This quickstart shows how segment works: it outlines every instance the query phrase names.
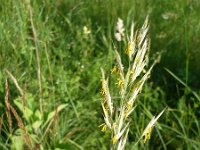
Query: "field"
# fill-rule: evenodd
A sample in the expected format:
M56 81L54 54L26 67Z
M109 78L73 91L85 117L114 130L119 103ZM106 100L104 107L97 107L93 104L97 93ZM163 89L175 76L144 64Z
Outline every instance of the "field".
M33 0L5 0L0 3L0 103L0 150L21 150L25 149L42 150L82 150L86 149L93 150L104 150L109 149L112 142L110 131L102 132L100 127L104 122L101 100L101 83L102 79L101 68L103 68L106 75L111 79L111 73L116 61L115 48L119 53L125 66L129 64L125 53L128 43L128 35L130 35L132 22L135 22L135 30L140 29L148 15L149 25L148 35L150 40L150 50L147 55L148 59L147 69L152 65L158 55L161 59L153 68L149 77L139 94L134 105L137 106L128 118L130 124L126 150L142 149L159 150L175 149L180 150L200 150L200 60L200 0L95 0ZM145 142L141 137L144 130L152 118L160 113L165 107L166 109L153 128L149 141ZM115 35L117 22L120 17L123 21L125 33L123 41L117 41ZM114 81L109 80L111 96L117 94ZM113 101L117 101L117 97L113 97Z

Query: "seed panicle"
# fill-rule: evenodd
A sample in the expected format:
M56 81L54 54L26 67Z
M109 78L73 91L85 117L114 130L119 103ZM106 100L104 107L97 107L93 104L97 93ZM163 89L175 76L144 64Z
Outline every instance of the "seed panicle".
M98 127L102 127L101 131L106 132L104 131L109 130L111 134L111 150L121 150L125 149L126 142L128 137L129 127L130 121L129 117L136 107L135 101L143 86L146 80L149 78L151 71L157 60L152 64L150 68L146 70L148 62L148 52L150 48L150 41L148 37L148 31L149 27L148 20L148 16L140 30L134 32L134 23L132 24L131 29L131 34L128 39L128 43L125 52L128 56L129 65L126 72L126 69L122 63L121 57L117 50L115 50L116 59L117 65L113 67L111 71L111 75L116 74L116 83L115 81L116 90L118 90L119 98L120 103L114 101L109 91L108 79L106 79L103 69L101 69L102 75L102 80L101 78L102 85L101 89L102 101L101 103L103 111L104 120L105 122ZM164 110L155 118L155 116L147 127L142 135L144 138L145 142L150 139L151 130L159 117L163 114Z

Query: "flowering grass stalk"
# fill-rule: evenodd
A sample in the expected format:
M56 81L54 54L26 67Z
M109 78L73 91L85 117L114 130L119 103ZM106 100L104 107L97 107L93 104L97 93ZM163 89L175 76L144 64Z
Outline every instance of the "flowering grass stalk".
M125 52L127 54L129 63L128 67L124 69L122 62L121 57L115 49L117 65L111 71L112 75L116 77L117 82L115 84L119 93L119 99L113 100L109 90L108 80L105 76L103 69L101 69L102 75L102 86L101 91L102 99L101 103L103 111L104 117L104 122L101 126L103 131L109 130L111 133L111 149L123 150L125 147L128 135L129 129L130 119L128 119L130 115L134 110L136 106L135 101L145 82L148 78L153 67L157 61L157 59L149 69L145 70L148 63L148 53L150 45L150 41L147 34L149 26L148 23L148 17L139 31L134 31L134 23L131 27L131 32L130 36L128 40L127 48ZM155 119L154 117L145 130L142 135L144 138L144 142L150 139L150 136L153 126L164 111L164 109Z

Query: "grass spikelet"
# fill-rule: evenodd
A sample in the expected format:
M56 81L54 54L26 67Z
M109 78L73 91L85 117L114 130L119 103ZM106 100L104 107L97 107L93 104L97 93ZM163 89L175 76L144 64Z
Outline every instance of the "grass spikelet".
M105 107L105 112L107 112L107 109L112 117L113 111L113 106L109 90L108 83L108 79L105 79L105 75L103 69L101 69L102 75L102 86L101 93L103 97L103 99L102 106ZM105 105L106 103L106 107Z
M12 133L12 122L10 110L8 99L9 99L9 91L7 78L5 84L5 89L6 93L5 98L6 112L7 120L8 120L9 132Z
M166 108L162 110L157 117L154 116L147 126L143 132L142 136L144 140L144 143L148 142L146 141L150 139L151 134L152 130L155 125L155 124L160 117L164 112L166 109Z
M6 89L5 103L6 105L6 114L8 119L9 129L11 134L12 128L12 124L11 113L12 111L12 113L16 119L18 123L19 128L23 131L23 135L26 145L30 148L31 148L31 144L29 136L26 131L26 129L21 118L19 116L17 112L14 108L9 102L8 99L9 92L8 83L6 79L5 89Z
M134 103L145 82L150 75L151 71L157 60L152 64L150 68L145 71L145 67L147 66L148 60L148 53L150 45L149 39L147 34L149 25L148 24L148 16L143 25L139 31L134 31L134 24L132 24L131 29L131 34L128 43L128 48L124 51L128 56L129 63L128 67L124 69L124 65L122 64L122 60L117 50L115 50L117 66L112 69L111 74L116 73L117 77L115 82L116 88L119 92L119 103L113 101L112 97L109 92L108 79L106 79L103 69L101 69L102 75L102 86L101 93L103 97L102 107L104 116L105 123L101 124L102 131L109 130L111 134L111 149L113 150L118 149L116 150L121 150L125 149L125 147L128 136L130 120L129 117L130 115L136 107L135 103ZM151 121L148 129L146 129L142 136L145 136L145 141L149 139L152 127L165 110L163 110L158 116Z
M1 133L3 122L4 114L2 114L0 120L0 135Z
M23 131L23 135L25 142L26 146L28 146L31 150L31 143L30 138L27 132L22 120L19 116L17 112L14 108L14 107L9 104L8 105L12 113L16 119L18 123L19 128Z
M26 104L26 95L27 85L25 81L24 85L23 96L21 97L22 101L23 111L24 115L26 113L25 110L26 106L25 108Z
M6 69L5 70L6 74L7 73L14 83L20 94L21 96L25 95L23 93L23 91L19 85L17 79L13 76L11 72Z

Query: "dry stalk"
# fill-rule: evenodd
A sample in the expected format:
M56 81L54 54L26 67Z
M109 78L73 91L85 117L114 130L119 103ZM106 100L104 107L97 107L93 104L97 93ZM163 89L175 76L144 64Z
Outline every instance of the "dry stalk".
M17 79L13 76L11 72L10 72L6 69L4 69L6 73L7 73L14 83L18 90L21 96L25 95L23 93L23 91L19 85Z
M39 42L37 33L33 20L33 13L32 8L30 2L31 1L27 1L25 0L26 6L27 4L27 9L29 13L30 21L33 34L33 39L35 46L36 57L37 63L37 74L38 80L39 96L39 100L40 110L41 114L43 114L42 101L42 91L41 76L40 58L39 53Z
M8 120L9 130L10 133L12 133L12 122L10 110L8 99L9 91L7 79L6 78L5 89L6 92L5 99L6 111L6 115Z
M12 125L11 114L10 112L12 112L12 113L16 119L18 123L19 128L23 131L24 139L27 146L31 149L31 144L29 136L26 131L25 127L22 121L22 120L17 113L17 111L13 108L15 107L12 107L8 100L9 91L7 79L6 82L5 87L6 91L5 102L6 108L6 112L8 119L10 133L12 129ZM17 83L16 81L15 83Z
M40 144L38 143L36 144L35 145L33 149L34 150L39 150L40 148Z
M4 114L2 114L0 120L0 133L1 135L2 126L3 122Z
M8 105L12 113L16 119L18 123L19 128L23 131L23 136L26 144L31 150L32 148L30 138L27 132L22 120L19 116L17 112L14 108L15 107L11 106L8 102Z
M26 97L25 99L26 95L27 85L25 81L24 86L24 88L23 95L21 99L22 99L23 111L24 115L25 114L25 110L26 102Z
M71 136L75 135L77 132L81 132L87 129L83 128L74 128L76 129L72 129L72 131L68 132L64 137L62 141L63 141L63 142L68 140Z
M19 84L17 80L12 74L11 72L6 69L5 70L5 71L10 77L14 83L18 90L21 96L23 108L23 112L25 115L25 108L26 102L25 98L26 90L26 81L24 85L24 90L22 90L22 89L19 85Z
M40 140L40 142L41 144L43 140L50 129L51 126L53 121L51 120L48 125Z
M59 113L58 108L57 106L56 110L53 120L51 120L46 128L46 129L43 135L40 140L40 144L42 142L46 135L49 131L52 124L53 124L53 133L55 131L58 119L58 115Z

